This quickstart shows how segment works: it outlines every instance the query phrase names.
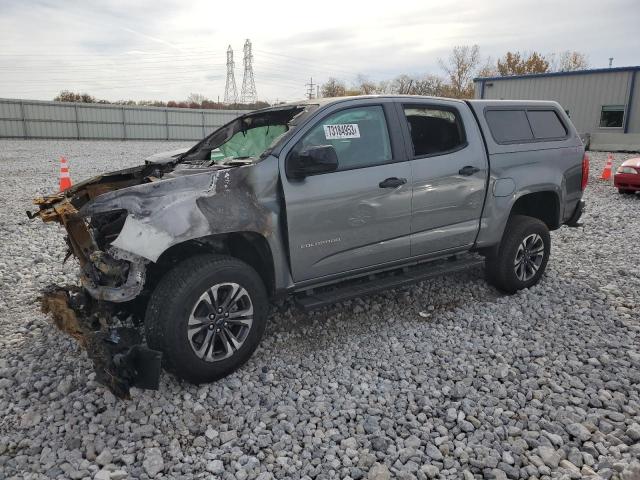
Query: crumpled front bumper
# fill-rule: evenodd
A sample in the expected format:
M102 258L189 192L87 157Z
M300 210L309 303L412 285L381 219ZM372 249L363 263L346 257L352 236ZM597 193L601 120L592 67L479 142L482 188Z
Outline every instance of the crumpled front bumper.
M120 223L126 219L127 211L123 209L89 215L81 211L84 206L103 193L141 183L137 177L118 174L113 179L90 181L79 184L65 191L34 199L38 211L26 213L30 219L40 218L45 223L53 222L61 224L66 229L67 258L73 255L78 261L80 286L50 286L43 290L40 300L43 313L49 314L58 328L72 336L86 351L94 366L97 380L121 398L128 398L131 386L157 390L161 368L161 353L143 346L140 330L140 315L131 307L136 305L145 285L148 260L112 245L112 239L117 236Z
M125 302L133 299L139 295L143 288L145 281L147 259L111 246L102 250L97 243L86 219L82 217L72 201L62 192L51 196L34 199L34 203L40 207L36 213L26 212L30 219L39 218L45 222L57 222L64 226L68 234L66 238L69 249L68 256L73 255L78 259L81 268L80 275L80 280L83 286L95 299L113 302Z
M93 364L97 381L103 384L116 396L123 399L130 398L129 390L133 386L146 389L158 389L159 379L161 371L161 352L149 349L141 345L142 340L139 329L132 324L130 312L120 309L120 305L107 302L97 302L83 288L76 286L51 286L44 290L40 299L42 311L51 315L57 327L74 338L86 351Z

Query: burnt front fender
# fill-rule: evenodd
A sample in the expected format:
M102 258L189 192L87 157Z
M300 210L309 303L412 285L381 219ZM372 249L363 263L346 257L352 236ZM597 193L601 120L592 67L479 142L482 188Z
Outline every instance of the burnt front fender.
M172 246L190 240L217 234L237 232L254 232L268 238L272 233L275 213L260 200L266 189L275 190L275 181L267 181L256 174L256 164L243 167L230 168L193 174L168 174L161 180L106 193L84 206L80 211L81 216L88 217L98 213L122 209L128 211L125 223L117 238L112 242L112 246L155 262L163 252ZM274 192L267 192L272 197Z

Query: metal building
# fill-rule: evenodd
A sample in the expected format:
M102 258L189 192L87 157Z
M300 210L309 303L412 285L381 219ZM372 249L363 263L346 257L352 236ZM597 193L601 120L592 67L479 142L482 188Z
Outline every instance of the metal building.
M613 151L640 151L640 78L640 66L624 67L501 77L483 77L474 79L475 98L498 99L554 100L561 104L569 115L577 130L589 140L591 149Z

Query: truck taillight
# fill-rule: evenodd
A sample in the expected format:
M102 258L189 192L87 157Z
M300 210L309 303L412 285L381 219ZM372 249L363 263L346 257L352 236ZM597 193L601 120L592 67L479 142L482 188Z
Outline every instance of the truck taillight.
M587 154L588 153L584 153L582 165L582 172L581 189L583 192L586 188L588 182L589 170L589 158Z

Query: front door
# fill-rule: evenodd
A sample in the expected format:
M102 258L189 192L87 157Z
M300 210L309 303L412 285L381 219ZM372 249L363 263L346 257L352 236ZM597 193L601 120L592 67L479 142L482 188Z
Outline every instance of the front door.
M331 145L335 148L339 164L338 171L309 176L301 180L287 179L284 167L284 158L289 150L284 151L280 158L280 168L285 200L291 267L295 283L329 276L404 259L410 256L410 227L411 171L401 144L402 138L397 129L397 122L390 124L396 128L390 130L389 118L394 119L396 114L392 103L378 102L364 105L359 101L358 106L346 107L335 105L319 121L308 127L290 151L303 151L311 146Z
M482 139L475 121L468 108L460 103L433 99L398 105L398 112L403 121L408 151L414 155L411 161L413 176L412 220L411 225L411 256L418 256L467 248L474 243L477 234L484 201L488 168Z

